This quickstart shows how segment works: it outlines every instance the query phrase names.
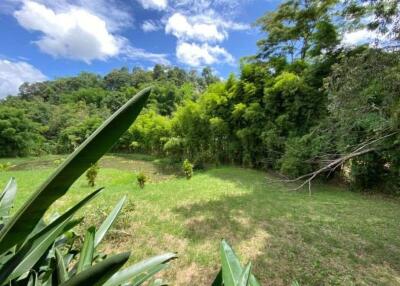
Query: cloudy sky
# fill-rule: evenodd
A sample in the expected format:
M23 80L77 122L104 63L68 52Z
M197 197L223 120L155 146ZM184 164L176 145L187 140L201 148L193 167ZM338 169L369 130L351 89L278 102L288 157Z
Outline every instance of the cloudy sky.
M237 71L239 59L243 56L254 54L256 50L256 42L260 37L256 29L251 27L255 20L266 12L275 8L280 1L266 0L0 0L0 97L16 92L19 85L25 81L37 81L69 75L75 75L82 71L89 71L101 74L107 73L114 68L125 66L129 67L138 66L150 69L155 63L177 65L188 69L193 68L199 69L204 66L212 66L219 76L225 77L230 71Z

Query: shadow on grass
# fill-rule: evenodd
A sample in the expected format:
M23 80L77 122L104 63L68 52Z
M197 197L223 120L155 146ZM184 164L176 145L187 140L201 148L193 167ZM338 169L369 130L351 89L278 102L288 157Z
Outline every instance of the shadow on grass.
M266 180L257 171L245 170L237 168L212 169L208 174L245 191L243 192L225 196L220 199L193 203L172 210L183 217L185 226L185 237L194 243L202 244L210 240L214 243L222 238L227 239L245 259L253 260L254 271L260 279L263 285L289 285L295 279L305 285L342 285L357 284L392 285L400 275L400 243L398 239L400 231L396 226L396 214L399 215L399 211L390 206L382 212L383 202L378 202L342 192L331 188L327 191L321 189L311 197L304 193L287 192L282 186L268 186Z

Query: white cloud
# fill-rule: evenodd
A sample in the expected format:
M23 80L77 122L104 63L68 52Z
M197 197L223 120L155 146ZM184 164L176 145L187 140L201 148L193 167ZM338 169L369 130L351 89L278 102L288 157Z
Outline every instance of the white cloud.
M146 20L148 21L143 22L142 26L141 26L143 31L146 32L152 32L157 31L161 29L161 25L160 24L156 22L151 20Z
M131 60L145 60L156 64L169 65L170 65L170 61L167 58L167 54L150 53L142 49L132 47L128 45L124 48L123 53L125 57Z
M39 31L43 33L40 39L35 42L42 51L56 57L62 57L81 60L89 62L95 59L106 59L110 57L118 55L121 43L120 39L112 34L107 28L106 22L99 17L91 13L84 9L74 6L69 7L67 11L61 12L57 12L41 4L30 1L25 1L23 7L13 14L21 26L29 30Z
M209 19L194 17L189 18L180 13L174 13L168 20L165 29L166 33L171 34L181 40L196 40L205 42L209 41L213 41L218 42L222 41L228 36L227 32L219 27L215 24L210 21L205 21Z
M201 14L187 16L177 12L168 18L165 29L166 34L172 34L180 40L194 40L204 42L220 42L224 40L228 37L228 30L245 30L250 28L248 24L239 23L224 19L217 13L213 10L209 10Z
M377 34L374 32L367 29L361 29L354 31L350 32L346 32L343 36L342 43L347 46L352 46L361 44L370 43L376 38Z
M143 60L153 62L167 62L166 54L157 54L133 47L127 39L115 33L122 27L129 24L128 18L122 16L120 24L114 24L110 19L125 14L117 9L110 8L110 16L108 20L100 14L105 13L103 0L75 0L74 3L79 3L84 6L77 6L66 4L66 0L53 0L50 7L43 4L49 0L38 0L42 3L26 0L21 8L13 13L15 17L21 26L28 30L37 31L42 33L39 39L33 42L39 47L42 52L49 54L56 58L66 58L80 60L89 63L94 60L105 60L112 57L120 56L128 59ZM95 3L100 4L92 8L97 9L95 13L89 9Z
M91 14L96 15L106 22L107 28L111 31L116 31L132 25L133 21L132 16L132 12L129 5L119 0L0 0L5 2L0 4L0 13L3 12L7 14L11 14L16 10L20 8L22 4L29 2L34 2L42 5L54 11L62 12L66 12L74 7L78 7L87 11Z
M168 7L168 3L167 0L138 0L143 7L143 8L147 9L164 10Z
M233 56L221 46L215 44L223 41L227 39L229 30L244 30L249 28L248 25L223 19L218 13L211 9L198 14L185 15L180 12L175 12L166 20L165 33L174 35L177 39L176 56L178 61L193 67L223 63L233 64L234 60ZM207 1L203 1L205 5Z
M195 43L179 42L176 51L176 55L179 61L190 66L194 67L198 67L206 65L210 65L220 63L224 63L233 64L234 60L233 56L230 54L223 48L217 45L215 46L211 46L206 43L199 45Z
M245 3L253 0L174 0L170 2L172 2L176 8L181 9L192 14L200 14L207 10L214 9L218 11L222 14L232 16L237 14L241 10L239 10L243 5Z
M37 69L31 65L25 62L19 61L13 62L6 60L0 60L0 99L8 95L14 95L18 93L18 89L21 84L25 82L32 82L43 81L47 79L45 75Z

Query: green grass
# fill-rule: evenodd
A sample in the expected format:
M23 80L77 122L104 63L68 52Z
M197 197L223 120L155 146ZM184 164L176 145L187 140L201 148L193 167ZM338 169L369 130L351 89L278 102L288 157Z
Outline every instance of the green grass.
M218 270L220 262L218 249L220 238L227 238L244 262L253 260L254 272L263 285L289 285L295 279L303 285L400 285L400 203L398 199L353 193L340 188L326 185L315 185L312 197L307 192L293 192L283 185L270 183L264 172L232 167L222 167L196 173L190 181L177 175L172 167L151 157L134 155L112 155L102 160L97 186L103 186L107 189L80 214L85 217L85 225L99 223L122 195L128 195L129 201L115 226L103 244L104 250L110 252L133 250L132 262L167 251L178 251L179 257L163 275L174 285L209 285ZM17 208L53 170L59 157L48 156L38 159L34 158L10 160L15 166L9 171L0 173L0 185L5 185L9 177L15 176L19 185ZM84 178L80 178L66 196L56 203L51 212L60 212L93 190L87 184ZM140 171L145 172L151 180L142 191L137 185L135 175Z

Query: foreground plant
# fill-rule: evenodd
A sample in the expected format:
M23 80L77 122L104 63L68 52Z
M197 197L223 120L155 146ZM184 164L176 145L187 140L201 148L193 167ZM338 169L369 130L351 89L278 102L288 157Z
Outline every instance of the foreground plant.
M259 286L261 285L254 276L251 271L252 266L250 261L245 267L243 267L234 251L228 243L224 240L222 240L220 247L221 265L222 263L221 269L211 286Z
M97 252L97 247L116 218L122 207L125 197L120 201L98 229L93 226L88 229L84 238L83 246L79 248L74 247L77 238L73 231L74 227L80 223L83 219L74 219L75 213L100 193L102 189L93 192L63 214L51 220L47 225L44 221L44 214L52 204L66 193L71 185L110 148L134 121L145 104L150 93L150 89L145 89L130 100L106 121L72 154L67 159L12 217L9 216L17 190L16 181L12 178L0 196L0 285L60 285L64 286L81 285L141 285L155 274L165 268L167 262L176 257L175 253L169 253L151 258L119 271L131 256L129 252L109 256Z

